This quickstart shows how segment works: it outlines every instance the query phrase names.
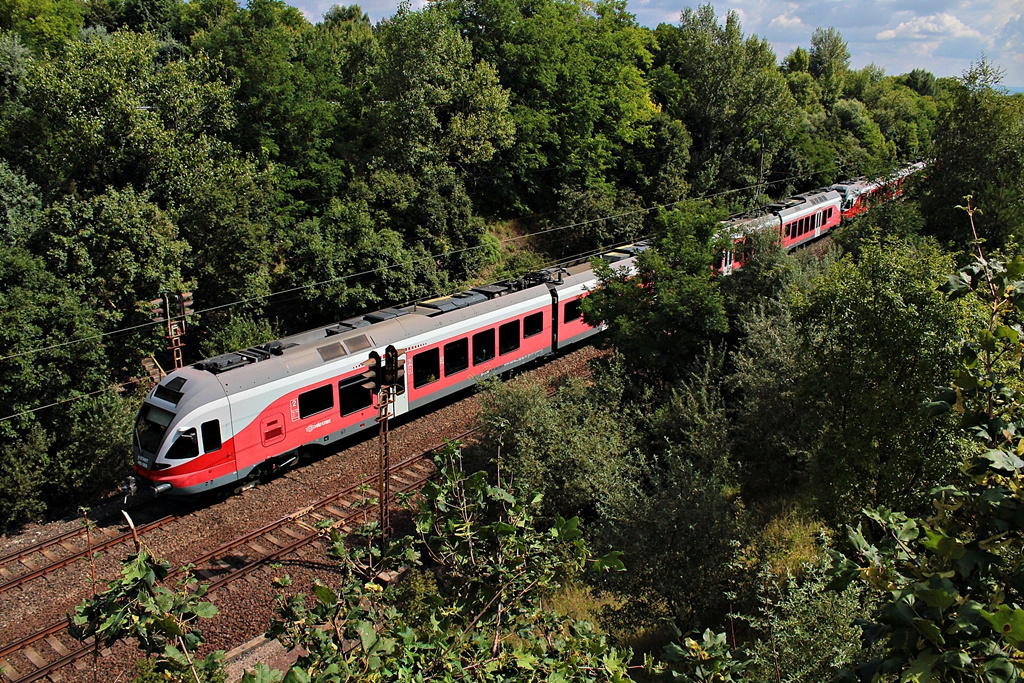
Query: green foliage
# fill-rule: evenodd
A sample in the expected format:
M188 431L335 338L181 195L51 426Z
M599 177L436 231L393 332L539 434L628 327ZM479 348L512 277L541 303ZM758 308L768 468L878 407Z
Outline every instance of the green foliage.
M693 203L659 213L656 220L662 234L655 247L644 252L637 259L635 274L614 271L605 264L597 262L596 269L603 286L584 300L584 317L591 324L605 324L609 327L598 343L614 348L629 369L650 386L664 388L687 374L694 359L709 341L725 332L726 324L722 300L710 267L711 258L710 239L721 217L700 204Z
M97 320L106 332L142 325L151 319L146 302L161 292L187 290L182 281L182 265L189 246L178 238L171 219L145 196L140 196L129 187L121 192L110 188L102 194L83 201L68 200L51 205L41 216L37 230L30 240L30 247L43 258L48 271L63 273L66 282L84 298L91 298L102 303L97 308ZM155 328L120 337L106 346L114 367L130 368L137 359L139 349L154 349L164 341L155 339Z
M235 350L247 348L265 343L278 337L271 322L267 319L262 317L257 318L244 314L231 316L222 327L205 339L202 344L203 356L210 357Z
M195 683L195 678L191 671L170 673L161 669L160 664L157 660L146 658L137 661L135 678L130 683L184 683ZM198 672L202 683L227 683L227 674L224 668ZM263 679L267 683L280 683L280 675L275 679L271 678ZM266 667L261 663L258 667Z
M76 0L3 0L0 4L0 29L16 33L22 41L36 52L41 54L45 51L57 52L69 44L83 26L83 5Z
M630 425L619 418L621 397L612 382L590 383L570 382L559 387L557 393L549 397L541 386L518 382L491 384L482 398L480 419L485 433L481 446L474 449L477 459L491 460L497 451L497 462L487 462L487 467L501 477L502 485L521 496L541 495L541 507L547 518L582 515L588 523L601 520L601 509L620 501L634 475L629 452L632 440Z
M17 33L3 31L0 35L0 108L7 109L15 105L24 92L25 88L25 79L32 59L30 50L23 45Z
M758 611L747 619L760 637L750 648L749 680L775 680L778 675L784 683L817 683L834 679L837 672L855 661L860 651L859 629L853 622L868 615L866 588L859 586L849 586L841 591L829 590L830 577L826 574L831 564L826 560L804 568L801 578L787 577L779 584L770 577L761 575L761 589L758 596Z
M954 207L962 203L963 195L972 195L976 204L985 208L975 218L978 233L993 248L998 249L1012 236L1019 237L1024 229L1024 99L1007 95L998 88L1002 75L991 63L984 60L971 68L954 86L951 105L943 115L935 131L934 164L922 200L922 209L928 220L929 231L940 239L962 245L970 243L971 235L962 229L962 217Z
M988 319L975 338L964 340L960 366L951 384L942 387L937 398L922 405L930 415L952 410L960 414L962 427L975 437L974 457L963 469L968 478L963 486L953 480L933 490L933 511L926 517L913 517L882 506L865 510L874 534L860 524L849 530L850 550L834 555L834 586L842 587L857 579L884 596L880 610L863 623L865 642L879 645L882 655L863 662L844 676L846 680L878 680L883 676L901 674L903 680L996 681L1017 680L1021 675L1019 654L1024 643L1024 610L1020 609L1019 581L1024 563L1024 527L1021 523L1021 409L1023 394L1016 387L1022 348L1019 322L1024 262L1018 257L1008 262L977 260L949 278L944 290L953 298L977 298L988 308Z
M773 462L788 458L794 467L806 459L806 475L826 517L838 522L865 505L897 501L909 507L919 505L925 492L956 469L957 440L916 410L917 401L951 372L958 354L954 342L969 325L970 311L947 300L934 288L952 262L928 244L916 245L885 237L861 243L857 260L848 255L809 283L807 289L788 291L785 304L756 310L747 323L749 331L733 382L751 396L741 402L742 443L754 443L751 477L757 478ZM767 443L755 444L767 424Z
M191 587L192 578L186 571L179 583L179 591L173 591L159 584L169 574L171 567L167 561L154 558L149 551L137 545L137 552L122 562L121 578L111 581L103 592L83 601L69 618L69 633L79 641L94 638L101 647L126 639L133 639L146 655L157 655L154 670L173 680L190 680L205 683L223 681L222 667L223 651L212 652L199 661L194 655L205 640L197 621L215 616L218 611L214 604L201 601L208 587L202 585ZM188 679L183 674L192 674Z
M590 561L576 519L559 519L547 530L536 527L530 503L488 483L485 472L468 475L461 470L457 448L453 444L438 456L439 481L426 484L416 524L432 561L439 591L423 598L412 620L388 602L394 590L382 587L377 578L382 572L417 565L420 557L409 538L396 540L382 551L372 546L349 549L333 531L334 551L345 579L336 588L315 584L309 606L304 595L283 601L271 631L288 647L301 646L305 652L284 676L284 683L365 679L455 681L469 677L479 680L624 680L630 653L615 650L585 622L565 623L540 602L557 586L559 576L591 566L612 569L622 567L615 555ZM264 672L245 676L246 683L270 679Z
M822 103L829 112L838 101L843 89L844 79L849 68L850 54L848 47L840 32L832 27L825 29L819 27L812 33L808 65L808 71L822 87Z
M42 427L37 424L31 424L26 428L21 428L15 431L8 427L0 446L0 489L6 494L0 497L0 527L7 529L37 518L48 506L43 490L48 481L47 469L50 463L48 437Z
M922 69L914 69L899 79L907 86L922 96L933 96L937 94L936 78L932 72Z
M625 603L614 618L633 627L654 625L670 620L689 626L720 618L725 610L725 594L731 574L730 564L735 558L743 532L743 507L736 495L734 478L722 452L713 463L694 463L685 448L668 446L663 452L647 456L637 467L637 481L618 497L626 500L608 510L601 535L606 544L623 552L629 572L608 577L608 586L616 591Z
M514 124L509 112L509 92L499 85L495 68L485 62L474 62L470 42L460 35L444 13L430 9L413 13L407 5L402 5L395 16L383 22L379 32L381 58L373 75L379 105L374 114L384 156L394 169L409 172L438 164L469 165L488 161L497 151L508 146L512 140Z
M720 26L712 4L706 4L695 10L686 7L677 26L661 24L654 33L658 47L650 75L652 87L665 112L683 123L693 140L689 174L696 192L709 193L733 187L750 187L760 184L764 170L771 168L774 158L787 144L790 129L796 126L800 116L768 42L755 36L744 38L737 13L729 11L725 26Z
M425 298L448 287L443 273L422 246L407 246L401 235L387 227L387 214L373 210L366 199L354 198L346 202L333 200L322 215L300 223L291 231L290 270L291 286L308 288L303 291L305 315L303 322L307 327L343 318L397 301L401 302ZM299 317L292 313L290 317L294 320Z
M725 633L716 634L709 629L703 632L700 642L687 636L681 645L672 643L665 648L664 657L669 664L667 679L683 683L735 683L746 680L745 671L749 663L742 651L735 651L727 645Z
M525 5L507 0L476 2L445 0L436 4L469 36L475 56L495 66L500 84L509 91L510 110L515 124L515 144L497 156L485 179L474 193L488 209L521 205L544 211L558 208L555 192L564 187L583 188L584 192L601 192L607 184L626 185L645 164L644 155L656 156L648 124L654 112L643 73L650 63L650 39L621 2L605 0L589 5L567 0L543 0ZM652 167L668 170L660 159L652 159Z

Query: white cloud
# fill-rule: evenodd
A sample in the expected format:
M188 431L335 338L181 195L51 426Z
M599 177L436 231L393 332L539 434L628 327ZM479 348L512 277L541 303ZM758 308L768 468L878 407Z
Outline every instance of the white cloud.
M805 25L799 16L792 16L789 12L775 17L770 21L769 26L782 28L787 30L805 28Z
M899 24L896 28L884 30L876 34L876 40L886 41L898 39L905 40L926 40L940 38L944 39L953 38L963 38L981 41L990 46L992 42L991 36L987 36L980 31L969 26L956 17L948 13L942 13L926 16L920 16L908 21Z

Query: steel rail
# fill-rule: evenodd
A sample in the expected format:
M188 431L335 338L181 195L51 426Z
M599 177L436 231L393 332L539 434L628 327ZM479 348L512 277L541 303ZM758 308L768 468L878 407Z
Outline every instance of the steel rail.
M199 564L266 534L328 505L347 495L355 492L366 484L366 480L352 484L278 520L223 545L192 560L186 566ZM318 530L259 558L254 559L224 575L210 581L208 591L212 591L234 581L271 562L315 541L322 535ZM0 674L6 680L16 683L33 683L66 666L94 651L94 642L88 642L81 647L74 649L35 671L13 679ZM0 650L0 660L67 628L67 620L61 620ZM389 476L397 475L404 470L424 461L428 456L443 448L441 444L409 457L394 465L388 471ZM400 487L401 492L416 490L433 475L420 475ZM362 515L364 511L352 509L350 514L335 522L333 526L341 526ZM447 441L456 441L474 433L479 428L472 428ZM169 573L167 578L182 574L183 567Z

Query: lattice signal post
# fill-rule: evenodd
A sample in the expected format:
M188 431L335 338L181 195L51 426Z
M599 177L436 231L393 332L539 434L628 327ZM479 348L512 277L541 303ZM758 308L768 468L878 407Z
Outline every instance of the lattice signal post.
M362 386L378 394L379 453L378 484L381 535L382 545L391 533L390 516L390 457L389 420L391 408L397 396L405 393L405 360L399 357L405 354L405 349L397 349L392 345L388 345L383 358L376 351L370 352L368 360L364 362L368 369L362 375L366 381Z
M166 331L165 336L168 341L167 350L172 352L175 370L183 367L183 338L186 332L186 317L194 313L192 292L179 292L170 294L165 294L158 298L150 301L153 321L166 323Z

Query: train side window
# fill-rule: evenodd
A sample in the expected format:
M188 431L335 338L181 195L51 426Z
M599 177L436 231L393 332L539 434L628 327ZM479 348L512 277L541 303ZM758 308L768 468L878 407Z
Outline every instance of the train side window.
M543 312L538 312L527 316L523 319L523 339L528 338L540 334L543 330Z
M502 356L520 348L520 321L517 320L504 324L499 327L499 352Z
M444 373L446 377L465 370L469 367L469 341L467 337L444 345Z
M199 455L198 439L195 428L192 428L179 433L176 439L166 454L165 458L169 460L183 460L193 458Z
M338 386L339 404L340 414L343 416L352 414L371 406L373 401L372 391L362 386L366 381L360 374L355 377L339 382Z
M478 333L473 336L473 364L476 365L489 361L495 357L495 340L494 329Z
M570 323L582 317L582 297L568 302L564 305L563 322L566 323Z
M201 428L201 434L205 453L211 453L219 450L222 446L222 440L219 420L213 420L202 423Z
M413 358L413 387L418 388L439 380L440 375L440 348L434 348L417 354Z
M300 420L309 417L331 409L334 405L334 400L333 385L328 384L306 392L301 393L298 398Z
M792 224L791 223L785 225L785 238L788 239L791 237L791 232Z

